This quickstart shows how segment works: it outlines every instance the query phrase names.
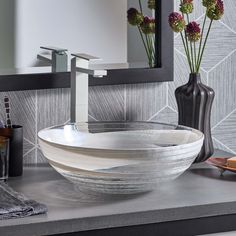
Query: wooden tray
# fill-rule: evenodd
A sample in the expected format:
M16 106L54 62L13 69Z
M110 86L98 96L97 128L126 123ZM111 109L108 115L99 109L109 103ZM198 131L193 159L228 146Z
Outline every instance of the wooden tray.
M227 161L228 158L210 158L205 162L207 163L214 166L218 167L221 171L222 173L227 170L228 171L230 171L236 173L236 168L229 167L226 165Z

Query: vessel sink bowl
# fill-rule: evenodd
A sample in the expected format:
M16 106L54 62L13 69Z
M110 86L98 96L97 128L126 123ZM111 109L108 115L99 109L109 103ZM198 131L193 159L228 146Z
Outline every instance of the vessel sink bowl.
M49 162L51 166L63 176L77 185L83 191L92 191L110 194L131 194L144 192L157 189L161 182L173 180L183 173L192 164L199 153L203 143L204 135L199 131L188 127L151 122L89 122L87 123L76 123L53 127L42 130L38 133L39 143L43 153Z

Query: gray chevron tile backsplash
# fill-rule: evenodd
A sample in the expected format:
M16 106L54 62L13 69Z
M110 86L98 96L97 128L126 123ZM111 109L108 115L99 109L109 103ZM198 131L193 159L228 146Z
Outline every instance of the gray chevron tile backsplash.
M148 83L144 84L139 84L127 85L126 88L126 120L148 120L164 107L167 102L167 84L165 83Z
M209 86L211 86L216 92L215 100L213 105L212 118L212 123L213 127L223 120L226 117L235 109L236 109L236 65L235 67L236 59L236 51L235 51L221 62L221 64L209 73Z
M44 128L52 126L56 124L62 124L67 122L70 118L70 89L53 89L49 90L41 90L37 91L37 123L36 121L37 131L38 131Z
M89 113L90 117L94 120L124 120L125 118L124 114L125 102L125 85L121 85L117 86L108 86L90 87L89 92Z
M225 8L226 10L227 8L227 11L225 15L224 19L222 19L222 22L226 24L226 27L229 27L229 29L235 32L236 32L236 16L235 12L236 6L236 1L234 0L226 0L225 2L224 0Z
M171 107L167 106L165 107L161 110L153 117L152 117L151 121L156 121L160 122L167 123L177 124L178 120L178 115L177 111L173 110Z
M187 82L189 73L179 36L175 34L175 54L174 59L175 65L174 82L111 86L106 86L90 87L89 92L89 120L148 120L164 122L177 123L177 109L174 94L175 88ZM212 34L206 52L201 70L202 80L214 89L216 94L212 112L212 132L215 147L227 151L232 152L236 154L236 16L235 14L236 0L225 0L225 16L220 22L214 22ZM27 91L17 92L0 93L0 119L4 119L4 110L2 106L3 97L6 94L10 97L12 106L12 118L15 124L20 124L24 126L24 157L25 163L37 163L46 162L37 144L37 134L38 130L50 126L64 123L69 120L70 114L70 89L55 89L53 90ZM198 22L202 22L203 14L201 4L201 0L195 0L195 18ZM175 0L176 8L179 1Z

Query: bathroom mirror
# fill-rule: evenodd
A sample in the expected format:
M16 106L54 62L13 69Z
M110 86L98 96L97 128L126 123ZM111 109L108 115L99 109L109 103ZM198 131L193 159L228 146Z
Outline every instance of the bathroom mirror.
M104 60L96 63L93 67L108 69L108 77L101 79L91 79L90 85L95 85L167 81L173 80L173 37L167 23L168 14L172 11L173 5L173 1L156 0L156 7L155 11L148 8L148 0L68 0L0 0L0 28L1 32L0 43L0 78L2 81L15 77L19 78L24 73L26 82L24 82L25 87L19 86L19 82L9 89L13 90L51 88L52 87L69 87L69 72L55 73L50 73L51 69L48 64L37 59L37 54L42 53L46 54L49 52L40 50L40 46L54 46L68 49L68 54L70 59L70 53L82 52L100 57ZM155 39L150 43L155 50L155 55L151 67L147 55L138 27L130 25L127 20L127 10L132 7L140 10L140 3L141 1L143 14L155 18ZM11 85L10 81L6 81L5 86L0 87L1 91L5 90L5 87ZM147 36L143 34L144 42ZM35 84L40 80L40 86Z

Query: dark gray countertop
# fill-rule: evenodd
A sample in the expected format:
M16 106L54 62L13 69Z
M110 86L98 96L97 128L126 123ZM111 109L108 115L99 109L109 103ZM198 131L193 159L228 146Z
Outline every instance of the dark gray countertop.
M192 219L204 217L232 214L236 214L236 174L227 172L221 177L218 169L207 164L196 164L176 180L168 183L162 184L157 191L131 196L120 196L106 197L93 194L89 194L82 193L50 167L46 166L36 167L26 167L24 170L24 177L12 179L8 182L15 190L23 193L28 197L46 204L49 210L47 215L42 215L19 219L0 221L0 235L11 236L51 235L60 233L75 232L98 229L164 222L186 219Z

